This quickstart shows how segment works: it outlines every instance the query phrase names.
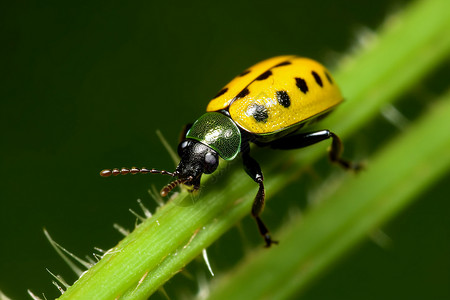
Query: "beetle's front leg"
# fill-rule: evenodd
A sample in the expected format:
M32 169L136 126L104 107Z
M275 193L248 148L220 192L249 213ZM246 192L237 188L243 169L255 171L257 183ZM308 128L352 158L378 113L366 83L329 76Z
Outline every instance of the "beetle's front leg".
M184 125L181 132L180 131L179 139L179 143L180 143L186 139L186 135L188 131L189 131L193 124L191 123L189 123Z
M263 181L263 175L260 167L257 161L252 158L249 154L249 150L242 153L244 168L247 173L255 182L259 184L259 188L256 196L253 203L251 213L253 217L256 221L260 233L263 237L266 243L266 247L270 247L272 243L278 244L278 242L272 240L268 229L261 219L260 216L264 208L265 200L265 191Z

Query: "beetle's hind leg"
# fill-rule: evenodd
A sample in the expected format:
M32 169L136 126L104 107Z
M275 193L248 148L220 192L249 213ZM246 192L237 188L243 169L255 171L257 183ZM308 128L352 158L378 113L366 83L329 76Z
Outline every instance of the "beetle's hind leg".
M278 242L272 240L269 231L267 227L261 219L260 216L264 208L265 200L265 192L263 180L263 175L260 167L257 161L252 158L249 154L248 150L242 153L244 168L247 173L255 182L259 184L259 188L256 196L253 203L251 213L257 224L259 232L263 237L266 243L266 247L270 247L273 243L277 244Z
M357 171L362 168L361 164L352 162L346 160L341 157L343 150L343 146L342 142L338 136L334 133L328 130L321 130L318 131L287 136L274 141L269 144L270 147L274 149L281 149L285 150L296 149L306 147L331 138L332 139L332 143L328 153L330 161L339 165L345 169L349 169Z
M341 139L335 134L333 132L329 132L330 136L331 134L332 142L331 147L330 147L328 152L330 161L338 164L345 169L351 170L358 171L362 169L362 164L357 162L348 161L348 160L342 158L343 146Z

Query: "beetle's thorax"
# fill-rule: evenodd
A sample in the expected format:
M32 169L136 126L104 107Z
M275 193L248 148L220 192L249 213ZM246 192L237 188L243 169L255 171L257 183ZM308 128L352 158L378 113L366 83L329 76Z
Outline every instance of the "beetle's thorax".
M186 135L187 139L195 140L207 146L215 151L219 156L225 160L231 160L235 158L240 151L241 141L241 132L233 120L229 117L221 113L215 112L207 112L198 119L194 123Z

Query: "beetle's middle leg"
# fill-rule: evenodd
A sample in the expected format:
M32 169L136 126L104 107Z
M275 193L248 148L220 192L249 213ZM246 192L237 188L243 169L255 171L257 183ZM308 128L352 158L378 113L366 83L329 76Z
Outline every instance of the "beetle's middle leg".
M263 237L266 243L266 247L270 247L273 243L277 244L278 242L272 240L268 229L261 219L260 216L264 208L265 200L265 192L263 180L263 175L260 167L257 161L252 158L249 154L249 150L242 153L244 168L247 173L255 182L259 184L259 188L256 196L253 203L251 213L257 224L260 233Z

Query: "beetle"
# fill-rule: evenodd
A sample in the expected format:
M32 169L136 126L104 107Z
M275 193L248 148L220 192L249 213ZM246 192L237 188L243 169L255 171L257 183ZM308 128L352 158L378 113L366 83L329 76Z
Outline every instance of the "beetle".
M183 134L184 137L178 146L180 161L174 172L143 168L104 169L100 174L104 177L115 175L157 173L177 178L161 190L161 195L165 196L180 183L189 187L191 192L199 189L202 174L211 174L218 168L219 157L225 160L234 160L240 153L245 171L259 186L251 210L251 215L256 221L259 232L263 237L267 248L278 241L273 241L269 231L261 218L265 200L264 178L259 163L250 156L250 143L282 150L303 148L328 139L332 139L329 154L330 161L344 168L358 170L360 166L343 159L341 155L343 149L342 142L336 134L326 129L308 132L304 128L328 115L343 101L339 88L326 68L312 59L290 55L271 58L263 61L245 70L217 93L209 103L205 113L191 125L187 125Z

